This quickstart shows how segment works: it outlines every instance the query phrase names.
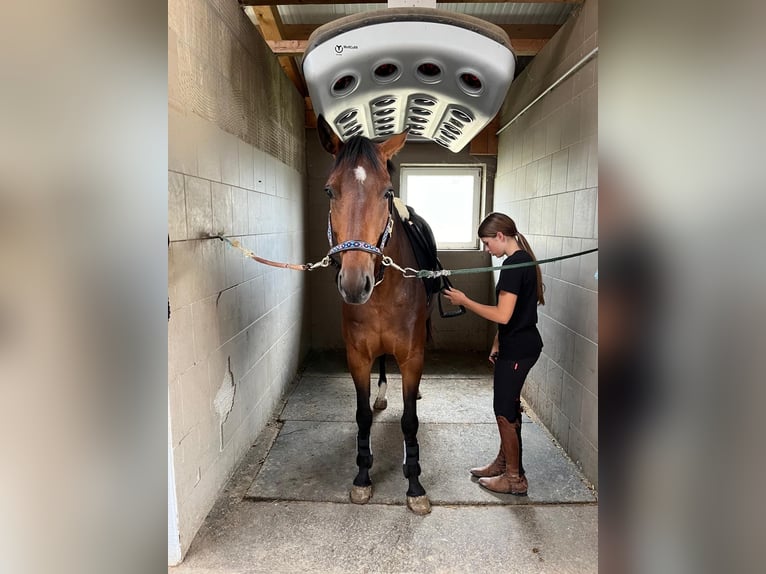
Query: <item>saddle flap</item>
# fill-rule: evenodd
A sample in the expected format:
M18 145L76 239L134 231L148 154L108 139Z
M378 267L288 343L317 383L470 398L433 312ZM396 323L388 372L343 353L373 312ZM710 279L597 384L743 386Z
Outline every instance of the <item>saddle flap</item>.
M397 199L395 203L397 210L402 220L417 262L420 269L436 271L445 269L438 258L436 241L432 231L425 219L416 213L414 209ZM455 311L444 313L441 297L441 289L452 286L447 277L443 276L435 278L424 278L423 281L429 301L434 294L439 294L439 313L443 318L458 316L465 313L465 308L461 306Z

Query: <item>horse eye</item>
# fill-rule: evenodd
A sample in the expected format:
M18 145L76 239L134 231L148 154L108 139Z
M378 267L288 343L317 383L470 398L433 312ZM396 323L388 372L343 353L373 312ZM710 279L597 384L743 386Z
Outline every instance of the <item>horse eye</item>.
M388 188L385 193L384 196L386 199L390 198L394 196L394 189L392 188Z
M325 187L325 192L328 196L328 197L332 199L334 197L333 190L329 187Z

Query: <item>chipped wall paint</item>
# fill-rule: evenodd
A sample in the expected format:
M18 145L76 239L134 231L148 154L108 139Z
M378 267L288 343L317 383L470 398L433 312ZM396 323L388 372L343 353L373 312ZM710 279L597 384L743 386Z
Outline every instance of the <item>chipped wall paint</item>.
M219 418L220 432L220 437L219 450L223 452L224 446L224 424L233 408L236 391L236 387L231 369L231 357L229 357L227 363L227 368L222 382L215 396L213 403L216 412Z

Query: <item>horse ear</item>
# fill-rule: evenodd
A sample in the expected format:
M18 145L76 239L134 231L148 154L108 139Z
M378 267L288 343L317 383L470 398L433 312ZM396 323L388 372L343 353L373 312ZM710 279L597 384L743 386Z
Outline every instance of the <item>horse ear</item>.
M317 121L317 125L320 141L325 150L332 155L336 156L340 150L341 142L339 138L324 118L322 114L319 114Z
M378 144L379 148L386 159L389 159L395 155L405 144L409 129L407 126L404 131L399 134L392 136L386 140Z

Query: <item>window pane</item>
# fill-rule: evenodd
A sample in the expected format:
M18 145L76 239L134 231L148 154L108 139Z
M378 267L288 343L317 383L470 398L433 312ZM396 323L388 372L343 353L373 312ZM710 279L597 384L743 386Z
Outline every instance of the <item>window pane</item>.
M449 165L401 165L401 198L428 222L434 233L439 249L478 249L476 233L481 205L481 194L483 174L483 167L474 164L470 165L453 164Z
M438 243L470 243L474 241L473 217L474 201L474 185L475 177L471 175L423 175L407 174L407 203L426 219L431 227Z

